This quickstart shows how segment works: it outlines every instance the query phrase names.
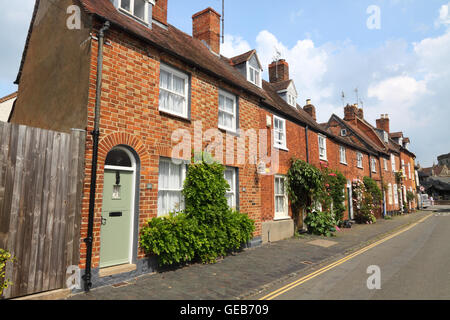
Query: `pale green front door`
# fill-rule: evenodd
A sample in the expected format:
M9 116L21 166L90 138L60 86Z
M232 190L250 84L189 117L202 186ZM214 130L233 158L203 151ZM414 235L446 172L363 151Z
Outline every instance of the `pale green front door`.
M133 172L113 170L105 170L104 177L104 186L103 197L102 214L100 260L100 268L117 265L130 263L131 246L132 222L133 180Z

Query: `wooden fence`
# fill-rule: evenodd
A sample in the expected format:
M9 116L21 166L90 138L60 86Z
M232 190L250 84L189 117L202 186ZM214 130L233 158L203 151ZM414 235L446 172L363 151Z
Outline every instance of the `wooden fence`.
M0 122L0 248L9 250L16 260L6 266L6 277L14 283L4 293L5 299L64 288L66 280L66 268L71 265L78 265L79 257L79 231L81 220L81 201L84 164L85 131L73 130L70 134L57 132Z

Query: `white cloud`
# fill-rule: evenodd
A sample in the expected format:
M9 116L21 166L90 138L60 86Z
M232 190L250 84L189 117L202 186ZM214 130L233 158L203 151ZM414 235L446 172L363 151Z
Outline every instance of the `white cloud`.
M435 23L435 26L438 27L441 25L443 25L450 26L450 1L448 4L444 5L442 5L439 11L439 16Z
M418 98L427 93L427 86L425 80L419 81L409 76L399 76L386 79L376 84L372 84L368 89L368 98L374 98L386 105L391 105L400 107L403 109L408 108L413 105Z
M226 57L230 58L249 51L251 50L251 47L248 42L244 40L241 36L235 36L227 34L225 36L225 40L223 44L221 44L221 54Z

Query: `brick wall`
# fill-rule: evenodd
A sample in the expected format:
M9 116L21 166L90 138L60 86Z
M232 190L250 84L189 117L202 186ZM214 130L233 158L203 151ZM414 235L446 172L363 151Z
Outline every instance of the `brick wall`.
M107 37L109 43L104 49L103 87L101 105L99 154L93 249L93 268L98 267L100 252L100 221L102 205L104 166L107 153L116 145L123 144L135 150L139 157L141 166L140 179L140 188L139 221L140 227L150 219L157 216L157 202L159 161L160 157L171 157L173 147L179 143L171 140L172 133L178 129L185 129L194 137L194 122L201 119L204 133L207 129L218 127L218 94L219 82L214 79L186 66L179 61L153 48L145 47L122 32L111 29ZM191 75L191 120L186 120L159 112L159 66L162 61ZM239 168L240 202L240 210L256 221L256 230L253 236L259 236L261 232L261 188L256 171L256 164L237 165L238 139L234 137L235 167ZM260 109L257 102L239 91L220 83L220 88L240 96L239 103L240 129L245 130L258 128L254 120ZM87 231L92 155L92 139L89 135L86 145L86 172L83 197L81 239L87 237ZM97 42L93 41L88 112L88 131L93 130L94 118L97 48ZM86 250L83 242L81 249L81 257L80 266L84 267ZM148 184L154 185L150 191L144 187ZM248 140L245 146L247 155L249 151ZM187 160L191 158L189 154L182 157ZM144 253L139 251L139 258L144 257ZM209 142L203 141L203 150ZM225 134L223 143L225 155Z

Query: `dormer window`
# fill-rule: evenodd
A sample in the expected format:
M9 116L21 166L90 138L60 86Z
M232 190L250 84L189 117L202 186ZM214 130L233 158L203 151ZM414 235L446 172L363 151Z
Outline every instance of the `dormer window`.
M383 131L384 137L384 142L387 143L389 142L389 137L387 132L385 131Z
M154 0L118 0L118 4L119 10L127 14L132 16L138 20L147 24L148 24L151 19L151 9L150 5L155 5Z
M296 97L291 94L288 93L287 95L288 101L287 101L289 105L294 106L292 107L296 107Z
M261 70L259 70L249 65L248 68L248 81L258 86L259 87L261 87Z
M347 130L345 129L341 129L341 135L342 137L346 137L347 135Z

